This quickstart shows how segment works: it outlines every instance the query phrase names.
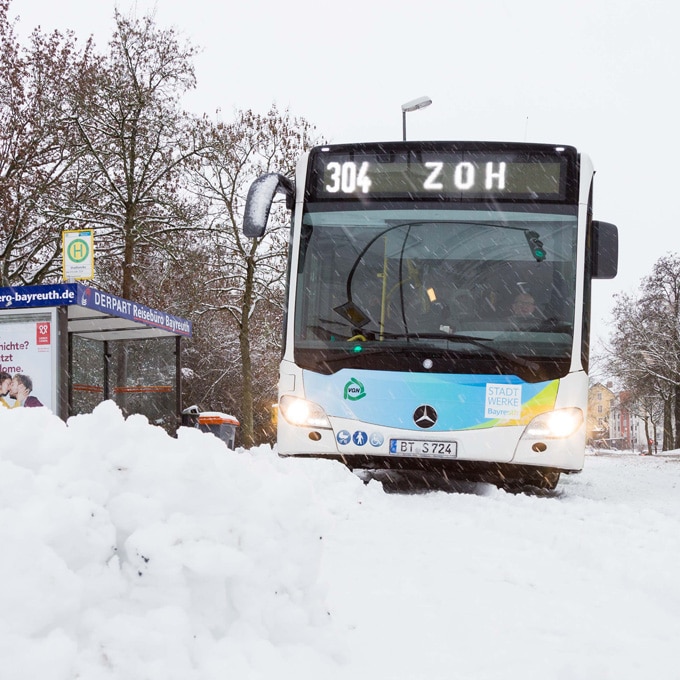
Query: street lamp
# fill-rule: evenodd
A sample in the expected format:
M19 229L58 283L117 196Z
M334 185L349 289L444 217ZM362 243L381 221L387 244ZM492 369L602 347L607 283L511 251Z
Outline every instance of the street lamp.
M432 100L427 96L423 96L401 105L402 112L403 132L403 141L406 141L406 113L418 110L426 107L432 104Z

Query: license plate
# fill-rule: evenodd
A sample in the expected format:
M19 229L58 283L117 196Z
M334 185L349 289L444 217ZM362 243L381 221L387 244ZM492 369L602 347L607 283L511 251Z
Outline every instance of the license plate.
M390 454L402 456L408 456L412 455L428 457L443 458L455 458L457 455L457 442L448 442L420 440L391 439L389 448Z

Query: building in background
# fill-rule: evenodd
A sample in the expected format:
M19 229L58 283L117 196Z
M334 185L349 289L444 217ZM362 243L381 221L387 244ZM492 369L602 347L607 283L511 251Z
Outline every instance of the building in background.
M586 425L587 429L587 443L593 445L605 445L610 448L610 425L609 421L612 404L616 398L616 394L611 390L612 383L603 384L598 382L589 388L587 421Z
M631 402L630 393L625 391L619 393L611 406L609 423L610 427L610 436L613 448L644 452L648 452L650 443L654 453L657 449L654 439L656 434L653 423L649 423L649 442L645 425L645 419L639 413L640 408L635 408L636 404ZM651 419L649 413L647 417Z
M630 392L625 391L617 392L612 391L612 383L597 383L591 386L589 390L587 425L587 440L589 445L599 448L636 451L645 453L658 450L655 441L656 432L653 421L654 417L651 413L647 415L649 422L649 441L645 424L645 418L640 404L632 401Z

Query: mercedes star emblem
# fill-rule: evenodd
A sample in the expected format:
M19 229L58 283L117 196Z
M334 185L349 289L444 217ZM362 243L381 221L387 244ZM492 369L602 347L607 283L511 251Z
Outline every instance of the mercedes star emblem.
M432 406L426 405L420 405L415 411L413 416L415 424L419 427L425 429L434 426L437 420L437 412Z

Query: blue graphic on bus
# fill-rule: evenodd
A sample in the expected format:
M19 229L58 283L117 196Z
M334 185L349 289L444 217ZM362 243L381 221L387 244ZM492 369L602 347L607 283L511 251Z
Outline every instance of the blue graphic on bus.
M356 446L362 446L366 444L368 440L368 436L366 432L360 430L355 432L354 432L352 436L352 440Z
M372 447L377 447L381 446L384 442L384 437L381 433L373 432L370 436L369 441Z
M351 439L351 435L349 431L346 430L342 430L337 433L336 439L340 445L346 445L350 443Z
M545 411L553 407L558 381L528 383L513 375L409 374L408 380L404 380L404 374L396 371L364 371L355 369L339 371L331 375L318 374L311 371L304 371L304 383L306 398L323 405L328 416L359 421L364 429L353 432L352 440L356 446L363 446L368 443L368 434L375 425L422 432L414 418L418 406L429 405L436 410L438 417L430 432L439 432L471 429L496 425L494 418L517 418L538 398ZM490 385L496 394L502 390L517 395L518 406L511 412L507 409L500 415L491 413ZM352 376L365 386L366 397L353 402L344 398L344 388Z

